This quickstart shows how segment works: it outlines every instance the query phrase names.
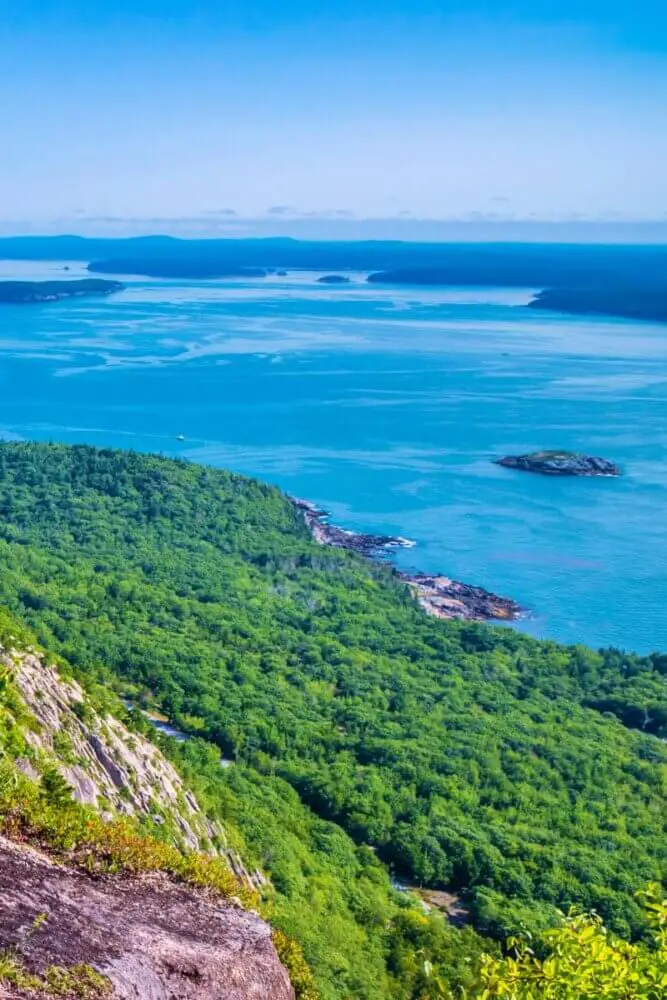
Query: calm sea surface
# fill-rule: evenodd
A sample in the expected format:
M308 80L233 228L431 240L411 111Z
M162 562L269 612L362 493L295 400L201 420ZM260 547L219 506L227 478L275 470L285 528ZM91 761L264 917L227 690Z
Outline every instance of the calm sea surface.
M313 274L251 282L185 282L127 279L128 290L109 299L72 301L40 306L0 306L0 428L1 436L127 447L176 455L257 476L326 506L338 520L356 529L404 534L419 544L402 556L404 564L451 575L518 599L532 614L520 627L542 637L645 651L667 647L667 327L602 319L577 319L525 310L531 291L414 289L368 286L361 277L342 288L318 285ZM621 479L551 479L503 470L490 462L495 455L554 446L599 454L622 464L627 474ZM0 262L0 278L78 277L82 266Z

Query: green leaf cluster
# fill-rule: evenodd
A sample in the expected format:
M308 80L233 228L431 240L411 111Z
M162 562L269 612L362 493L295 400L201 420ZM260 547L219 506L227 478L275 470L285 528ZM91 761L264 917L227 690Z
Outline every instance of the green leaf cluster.
M594 1000L663 1000L667 994L667 899L663 899L659 886L652 886L644 895L652 936L648 943L631 944L609 933L599 915L571 913L558 927L543 934L535 943L522 938L508 941L509 954L501 959L486 955L482 961L478 984L464 995L471 1000Z

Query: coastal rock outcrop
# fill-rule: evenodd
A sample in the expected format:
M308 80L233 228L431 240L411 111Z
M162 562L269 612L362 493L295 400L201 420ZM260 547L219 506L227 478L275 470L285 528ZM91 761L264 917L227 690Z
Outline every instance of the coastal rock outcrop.
M426 613L438 618L484 621L491 620L515 620L523 615L522 607L513 600L494 594L482 588L451 579L442 575L432 575L416 572L410 573L394 570L395 576L408 587ZM302 514L314 540L321 544L339 548L349 549L369 559L386 556L400 548L412 548L416 544L412 540L399 536L372 535L352 531L330 523L328 513L307 500L291 497L292 501Z
M318 283L331 285L350 284L350 278L343 275L331 274L322 276L317 279Z
M364 534L343 528L330 522L328 512L307 500L292 497L292 502L303 515L306 523L315 541L338 548L350 549L366 557L371 557L387 553L398 548L412 548L415 543L408 539L398 536Z
M253 913L203 890L181 884L161 873L96 877L55 862L38 852L0 837L0 953L10 953L27 973L42 976L55 966L63 970L87 968L106 978L109 989L75 994L90 997L112 997L128 1000L294 1000L294 990L273 946L270 927ZM74 995L40 990L36 992L0 982L0 997L13 998Z
M454 580L442 575L431 575L423 573L407 574L399 571L398 575L409 587L426 613L439 618L475 621L511 621L522 617L522 608L514 600L497 595L481 587Z
M605 477L621 475L621 470L617 465L606 459L599 457L565 451L551 450L546 450L515 456L505 456L494 460L496 464L508 468L554 476Z

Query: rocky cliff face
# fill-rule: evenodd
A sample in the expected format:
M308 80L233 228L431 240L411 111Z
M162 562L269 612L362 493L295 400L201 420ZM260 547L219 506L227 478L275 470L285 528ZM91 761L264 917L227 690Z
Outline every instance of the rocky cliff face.
M224 829L207 818L175 770L156 746L112 717L95 712L80 685L64 678L33 649L0 648L0 761L4 800L12 817L0 837L0 1000L105 1000L294 1000L294 991L272 941L271 928L253 912L245 910L232 890L200 887L200 882L217 886L214 880L177 878L146 864L125 868L90 865L100 845L91 841L81 856L66 846L58 849L58 863L41 850L53 841L16 819L21 811L21 787L44 786L55 765L72 790L74 800L94 809L110 821L119 815L149 817L184 854L194 849L223 856L236 875L254 890L265 880L260 873L248 873L239 857L227 847ZM79 809L66 798L62 810Z
M294 1000L294 992L273 946L269 927L259 917L227 902L223 904L205 891L178 884L161 874L96 878L55 863L30 848L11 843L0 836L0 953L10 949L28 973L44 974L51 966L71 968L81 963L107 978L108 992L77 994L92 997L111 996L128 1000ZM31 990L23 985L0 981L0 995L4 1000L66 994Z
M156 746L140 734L131 732L119 721L111 716L101 717L90 705L83 690L76 682L65 679L35 651L0 650L0 663L10 667L16 684L37 725L25 730L24 736L36 752L55 764L71 787L75 799L109 817L116 814L149 816L156 825L168 824L178 845L186 850L199 850L224 856L235 874L251 888L259 889L267 881L261 872L249 872L236 852L229 849L224 828L205 817L193 793L187 789L173 766ZM33 777L34 764L26 759L16 762L24 773Z
M54 667L49 666L35 653L5 653L0 656L1 661L12 666L16 683L27 705L39 724L35 729L25 731L26 738L36 750L44 752L55 760L63 776L71 786L76 800L108 813L149 815L158 824L170 821L178 832L185 847L191 849L210 848L211 843L224 841L224 830L206 820L192 794L184 786L176 771L157 748L141 735L129 731L122 723L110 716L102 718L90 707L80 686L74 682L64 680ZM25 762L22 767L29 772L31 766Z

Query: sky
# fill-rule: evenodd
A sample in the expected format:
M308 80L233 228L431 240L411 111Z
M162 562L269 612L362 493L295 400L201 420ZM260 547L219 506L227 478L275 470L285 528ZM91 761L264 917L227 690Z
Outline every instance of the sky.
M576 225L588 219L615 225L630 220L667 221L667 2L661 0L465 0L149 0L0 0L0 231L176 231L218 234L253 231L356 231L368 219L389 234L445 222L481 224L544 220Z

